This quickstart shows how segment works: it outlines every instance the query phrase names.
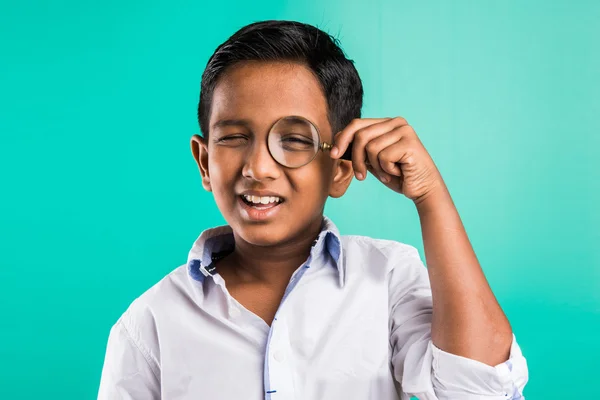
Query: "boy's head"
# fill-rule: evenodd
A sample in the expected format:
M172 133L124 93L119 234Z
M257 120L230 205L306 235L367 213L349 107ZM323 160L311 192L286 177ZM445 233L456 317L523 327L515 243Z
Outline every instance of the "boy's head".
M314 234L319 229L325 202L328 196L339 197L345 192L353 177L352 165L349 161L331 159L328 153L320 151L312 161L300 168L289 168L277 163L270 153L267 143L269 130L278 119L287 116L301 116L312 122L319 131L321 141L332 143L334 135L361 114L363 90L361 81L352 62L345 57L336 40L326 33L310 25L289 21L265 21L247 25L219 46L208 62L202 78L198 117L203 136L194 135L191 141L192 151L201 171L203 185L206 190L212 191L219 209L238 237L252 244L265 246L292 242ZM273 197L279 197L280 202L274 201Z

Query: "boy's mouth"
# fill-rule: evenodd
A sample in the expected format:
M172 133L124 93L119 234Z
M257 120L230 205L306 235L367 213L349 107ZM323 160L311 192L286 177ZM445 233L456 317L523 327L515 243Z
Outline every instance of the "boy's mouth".
M275 196L259 196L243 194L239 196L245 204L256 209L263 210L275 207L280 204L284 201L281 197Z
M286 200L279 196L275 196L275 193L265 193L247 192L238 196L239 202L242 212L246 219L257 222L262 221L266 222L275 218L281 208L280 205Z

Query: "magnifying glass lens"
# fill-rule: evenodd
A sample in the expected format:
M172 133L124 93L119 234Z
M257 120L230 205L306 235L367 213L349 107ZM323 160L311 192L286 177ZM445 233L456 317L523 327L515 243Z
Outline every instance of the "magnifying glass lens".
M319 149L319 135L317 129L309 121L299 117L284 117L276 122L272 127L269 133L268 140L268 144L269 150L274 159L280 164L290 168L296 168L304 165L313 160Z

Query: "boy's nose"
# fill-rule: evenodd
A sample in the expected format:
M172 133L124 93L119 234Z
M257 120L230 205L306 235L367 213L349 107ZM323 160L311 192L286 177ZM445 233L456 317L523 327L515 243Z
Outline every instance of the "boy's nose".
M281 174L281 167L272 156L269 151L266 143L259 143L255 142L248 154L242 171L243 176L258 181L277 179Z

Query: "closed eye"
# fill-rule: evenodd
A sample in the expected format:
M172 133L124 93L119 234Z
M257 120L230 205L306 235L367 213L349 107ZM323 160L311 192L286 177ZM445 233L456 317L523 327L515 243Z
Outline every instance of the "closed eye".
M302 139L297 137L286 137L281 140L282 142L293 143L298 143L312 145L313 142L306 139Z
M288 151L313 151L315 148L315 142L303 136L285 136L280 139L280 145L283 150Z
M231 145L243 144L247 139L248 138L244 135L239 134L235 134L233 135L229 135L218 138L215 141L215 143L219 144L219 143Z

